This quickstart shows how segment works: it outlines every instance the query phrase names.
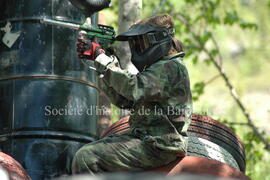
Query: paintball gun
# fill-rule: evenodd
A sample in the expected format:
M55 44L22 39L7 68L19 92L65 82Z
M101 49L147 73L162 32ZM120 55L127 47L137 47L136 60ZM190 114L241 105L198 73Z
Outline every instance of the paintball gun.
M98 42L101 46L104 49L108 49L110 44L111 44L114 42L115 38L115 32L113 27L105 25L98 24L98 26L97 27L93 27L86 25L81 25L68 22L65 22L61 21L44 18L39 21L44 24L49 24L53 25L67 28L79 31L81 31L80 33L86 36L89 40L93 40Z

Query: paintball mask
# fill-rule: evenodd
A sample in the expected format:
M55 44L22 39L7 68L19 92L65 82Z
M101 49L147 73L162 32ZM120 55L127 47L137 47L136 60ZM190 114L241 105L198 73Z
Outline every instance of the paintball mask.
M116 37L116 40L121 41L128 41L130 46L131 52L131 61L140 72L144 70L147 67L156 62L162 57L167 54L171 47L172 43L172 38L174 35L174 29L172 28L166 28L156 27L145 25L141 25L137 24L132 26L131 27L128 31L121 34Z

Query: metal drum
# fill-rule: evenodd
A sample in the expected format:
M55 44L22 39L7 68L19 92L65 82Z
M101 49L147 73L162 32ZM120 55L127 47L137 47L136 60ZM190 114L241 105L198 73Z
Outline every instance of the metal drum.
M95 140L96 136L96 118L95 109L98 101L95 72L87 68L78 60L76 52L76 47L77 31L49 25L40 24L37 20L43 17L71 22L80 23L84 23L84 16L67 0L1 0L0 13L0 92L0 149L5 153L9 154L21 163L33 180L38 180L45 179L71 173L70 166L75 152L84 144ZM10 33L7 24L9 21L11 25ZM5 45L2 41L2 37L6 43L12 43ZM95 17L91 21L96 22ZM10 48L6 45L12 45Z

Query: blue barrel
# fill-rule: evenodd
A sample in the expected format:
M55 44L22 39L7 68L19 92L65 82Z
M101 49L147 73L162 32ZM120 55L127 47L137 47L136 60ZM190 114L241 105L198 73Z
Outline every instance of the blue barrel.
M5 153L9 154L22 164L33 180L41 180L71 173L71 162L75 152L84 144L95 140L97 136L96 125L97 127L95 110L98 100L98 90L96 86L96 79L95 72L87 68L78 60L76 50L76 40L79 33L73 30L38 23L38 19L47 18L76 23L83 23L85 19L83 15L67 0L1 0L0 13L0 28L6 27L7 22L11 22L11 33L15 33L19 34L17 39L13 45L9 49L1 40L0 44L0 149ZM0 31L0 40L3 38L6 32Z

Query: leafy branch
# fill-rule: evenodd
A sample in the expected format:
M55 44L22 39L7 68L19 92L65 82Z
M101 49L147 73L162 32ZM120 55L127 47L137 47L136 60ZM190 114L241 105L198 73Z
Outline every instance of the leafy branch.
M266 150L270 151L270 144L269 142L258 129L251 118L250 115L244 105L241 101L234 87L226 74L223 70L222 65L222 54L220 53L218 45L214 37L210 32L206 31L206 36L200 37L202 36L198 36L193 30L193 27L191 23L189 18L185 17L185 15L181 13L174 14L176 15L174 16L178 19L183 23L193 39L197 44L197 48L206 54L209 60L213 63L214 67L218 70L219 74L223 79L230 92L231 95L241 110L247 121L247 125L251 128L255 135L262 141L265 146ZM227 14L226 18L225 19L225 23L231 24L236 21L239 21L234 12L233 14ZM214 51L209 50L206 46L206 42L210 39L213 43L215 47ZM239 25L243 28L253 28L255 26L247 23L244 24L251 27L243 27L243 23ZM215 55L218 55L219 59L219 64L218 62ZM202 88L205 85L201 85Z

